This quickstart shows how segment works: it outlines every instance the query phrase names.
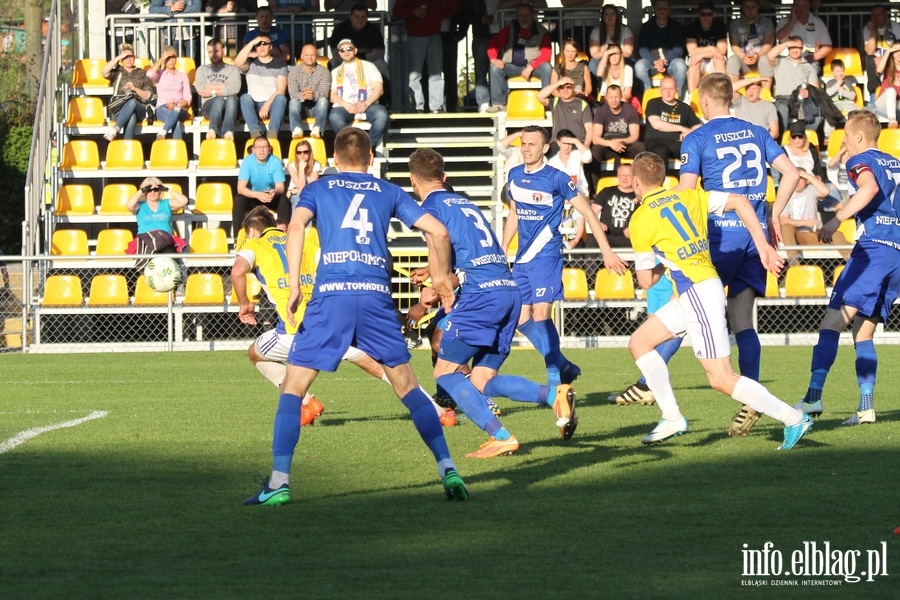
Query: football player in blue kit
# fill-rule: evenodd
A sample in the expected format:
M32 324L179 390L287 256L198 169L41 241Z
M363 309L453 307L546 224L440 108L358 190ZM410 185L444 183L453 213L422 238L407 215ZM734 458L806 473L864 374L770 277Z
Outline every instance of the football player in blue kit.
M726 74L714 73L701 78L699 89L699 103L707 123L685 136L682 147L679 189L694 189L701 176L704 191L721 191L743 195L749 199L764 230L768 231L766 192L767 186L767 164L782 174L775 202L787 202L796 186L800 174L766 129L731 116L730 112L733 90L731 79ZM711 215L709 221L709 239L712 260L722 282L728 288L727 317L738 348L738 364L741 375L759 382L761 350L759 338L753 324L753 314L756 298L765 295L766 274L747 228L732 210L721 216ZM759 418L760 414L745 404L734 418L727 432L729 436L748 434ZM776 248L781 243L780 228L775 228L777 237L771 239Z
M397 395L409 410L416 429L434 456L447 500L464 501L470 496L452 461L439 419L427 395L421 390L409 363L411 356L398 326L391 291L387 231L392 217L425 233L434 287L446 309L453 303L453 290L449 279L450 247L447 229L418 205L400 188L366 173L372 159L372 147L366 132L347 126L335 137L334 160L339 174L308 184L300 195L288 229L287 254L290 293L286 317L295 325L294 312L300 301L300 270L306 225L315 217L321 241L321 255L314 290L288 356L288 366L275 418L272 449L274 470L260 491L244 501L244 505L276 505L290 502L289 477L295 447L300 438L300 402L320 370L334 371L351 344L381 363Z
M434 370L435 379L470 419L491 437L477 451L466 456L472 458L487 458L515 452L520 447L517 438L503 427L488 406L488 396L502 396L515 400L553 407L562 438L569 440L577 427L574 402L575 394L570 385L540 385L521 377L496 374L508 355L521 310L521 296L509 270L507 259L481 210L469 200L444 188L444 158L431 148L414 151L409 160L410 178L414 193L423 201L422 207L448 228L452 249L452 263L456 269L460 292L452 310L438 325L442 332L439 351ZM466 377L462 369L472 360L471 377ZM433 288L425 288L426 302L433 293Z
M546 164L543 157L549 149L549 135L543 127L529 126L524 128L521 137L522 164L510 170L508 180L510 211L504 228L502 247L505 252L517 232L519 237L519 248L512 273L522 297L522 308L518 328L544 357L549 384L571 383L582 371L562 355L558 333L551 319L551 309L554 301L563 299L562 279L563 259L562 236L559 229L566 200L585 218L601 250L605 269L620 274L626 271L626 265L611 249L602 226L593 212L587 199L579 194L570 176Z
M819 232L820 240L829 244L841 221L855 217L859 234L845 267L834 286L827 311L820 325L819 338L812 354L810 383L805 399L796 406L813 417L823 413L822 390L829 371L836 359L840 334L852 320L852 331L856 356L856 369L860 398L857 410L843 425L871 424L875 422L873 396L877 365L873 336L878 323L887 321L890 310L900 291L900 160L879 150L877 145L882 125L871 111L857 110L849 113L843 141L852 157L847 161L848 180L855 191L835 215ZM785 207L776 203L772 213Z

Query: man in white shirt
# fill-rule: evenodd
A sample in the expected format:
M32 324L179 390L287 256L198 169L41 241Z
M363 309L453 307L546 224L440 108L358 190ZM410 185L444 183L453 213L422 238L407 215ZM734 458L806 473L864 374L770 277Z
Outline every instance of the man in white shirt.
M822 73L820 63L829 53L832 49L832 41L827 28L823 21L810 13L809 0L794 0L793 7L788 16L781 19L776 26L776 39L780 42L786 41L789 37L798 36L803 39L803 48L802 57L815 66L817 75Z
M371 125L368 134L374 150L380 143L388 121L388 114L386 108L379 104L378 100L384 92L382 76L373 63L357 58L357 50L351 39L343 39L338 44L338 52L342 62L332 73L331 103L332 107L329 118L333 129L336 133L345 127L352 124L353 120L363 117Z

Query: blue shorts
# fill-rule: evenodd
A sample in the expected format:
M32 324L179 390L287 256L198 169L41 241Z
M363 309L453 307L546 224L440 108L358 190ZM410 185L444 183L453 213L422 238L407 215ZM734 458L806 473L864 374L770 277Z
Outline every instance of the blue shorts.
M439 324L443 333L439 354L440 358L456 364L466 364L473 358L473 366L483 366L498 370L510 352L510 346L517 326L521 308L520 294L515 288L474 294L462 294L449 315L445 316Z
M527 263L516 263L512 271L513 277L520 291L522 304L529 305L540 303L550 303L554 301L563 299L562 277L563 261L562 255L557 257L538 257Z
M834 286L828 307L839 311L841 306L849 306L857 309L861 315L869 318L880 317L882 321L886 322L891 308L900 291L900 250L878 243L864 240L857 242L852 251L845 267Z
M733 297L748 288L755 290L757 296L761 297L765 295L767 277L766 271L761 262L756 248L748 232L736 231L727 231L720 238L710 237L710 251L712 261L724 286L728 288L728 298Z
M309 302L302 322L295 336L287 361L289 365L304 367L321 371L335 371L347 350L351 345L361 350L383 365L393 367L409 362L410 356L405 339L402 334L393 301L389 295L377 293L359 295L317 295Z

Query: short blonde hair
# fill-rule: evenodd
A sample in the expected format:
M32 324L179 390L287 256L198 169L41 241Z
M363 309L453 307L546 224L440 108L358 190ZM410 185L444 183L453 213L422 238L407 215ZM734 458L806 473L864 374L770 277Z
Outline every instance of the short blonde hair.
M632 177L640 179L643 184L654 187L663 185L666 173L666 166L663 160L653 152L646 151L638 154L632 165Z
M119 52L121 53L126 51L130 51L134 54L134 48L132 44L128 43L123 43L119 45Z
M728 107L731 105L734 92L732 82L729 76L723 73L710 73L702 78L699 83L698 92L700 97L707 97L714 105Z
M877 116L872 111L861 109L848 112L845 130L852 124L854 130L861 132L866 140L873 144L877 144L882 128Z

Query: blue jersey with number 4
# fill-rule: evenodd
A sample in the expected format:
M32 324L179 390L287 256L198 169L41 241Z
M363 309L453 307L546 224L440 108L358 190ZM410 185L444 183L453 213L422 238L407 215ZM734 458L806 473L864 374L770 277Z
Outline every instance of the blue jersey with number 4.
M539 256L563 256L562 234L558 231L562 220L565 201L577 196L577 190L570 176L557 169L543 163L535 172L527 172L524 165L515 166L510 172L508 180L509 196L515 203L519 241L519 251L516 258L516 263L526 263Z
M453 258L453 266L457 268L463 294L485 292L497 289L515 289L516 285L508 267L508 260L481 210L469 200L457 194L442 190L436 190L428 194L423 204L422 208L442 222L448 229L452 246Z
M858 177L865 172L870 172L875 177L879 190L871 201L856 214L856 221L860 229L859 240L869 240L900 249L900 219L897 214L900 209L900 160L876 149L868 149L862 153L852 157L847 162L848 180L854 192L858 189Z
M717 117L685 136L681 149L681 173L697 174L702 178L702 186L705 191L721 191L744 195L749 199L763 228L767 229L766 208L767 169L784 151L772 138L768 130L743 120L728 116ZM742 231L749 236L746 228L734 211L728 211L721 217L710 215L710 242L717 243L723 231Z
M387 233L391 218L396 218L410 227L425 214L424 210L400 187L365 173L345 172L309 183L302 191L297 206L310 210L315 217L321 244L321 253L313 295L322 294L362 294L374 292L391 294Z

